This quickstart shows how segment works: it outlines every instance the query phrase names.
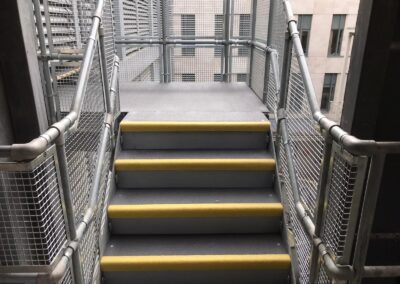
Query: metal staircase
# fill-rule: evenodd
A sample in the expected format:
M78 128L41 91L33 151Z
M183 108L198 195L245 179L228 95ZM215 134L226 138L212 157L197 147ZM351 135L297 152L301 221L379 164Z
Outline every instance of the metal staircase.
M290 260L285 242L281 235L283 210L279 195L273 186L276 173L276 164L271 140L270 123L262 113L234 112L197 113L196 117L183 111L179 113L129 113L120 123L121 147L114 164L117 188L110 201L107 211L110 224L111 236L101 262L101 269L106 283L263 283L289 283Z

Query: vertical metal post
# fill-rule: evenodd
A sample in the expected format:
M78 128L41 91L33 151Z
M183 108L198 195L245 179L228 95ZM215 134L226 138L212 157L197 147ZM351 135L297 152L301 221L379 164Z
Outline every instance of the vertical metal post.
M156 10L157 20L157 34L158 38L162 38L163 36L163 17L162 19L163 8L160 3L161 0L155 0L156 2L156 6L157 12ZM159 70L160 82L164 83L164 77L163 64L164 66L163 59L163 45L160 45L158 46L159 50Z
M67 159L66 155L65 146L65 137L62 131L56 141L56 149L57 155L60 174L61 184L63 192L64 201L68 227L71 240L75 240L77 237L74 214L73 201L72 193L70 187L69 180ZM76 284L83 284L83 275L81 267L80 257L79 253L79 249L76 249L72 255L72 263L74 274L74 279Z
M225 43L224 48L224 58L225 56L224 65L224 81L226 82L230 82L231 80L230 71L230 57L231 59L230 52L230 47L229 43L230 37L231 28L230 30L231 10L231 0L224 0L224 39Z
M353 259L353 266L355 273L355 278L349 283L361 283L365 264L367 256L370 236L375 214L376 205L385 164L386 154L374 154L371 159L367 182L362 203L362 207L356 241Z
M256 19L257 21L256 15L257 1L259 0L253 0L252 4L251 17L252 22L251 25L251 41L254 41L255 39ZM251 45L249 46L250 50L250 55L248 67L248 75L247 82L249 87L251 87L252 81L252 72L253 68L252 67L254 55L254 47Z
M281 75L280 92L280 96L278 100L278 104L277 108L280 109L286 109L287 99L290 75L291 62L292 46L292 42L289 33L285 33L285 44L282 70Z
M107 63L105 47L104 36L104 29L102 24L100 24L99 29L99 43L100 59L102 75L104 92L104 96L106 108L106 112L109 112L111 108L110 95L110 88L108 75L107 68Z
M274 56L270 53L266 52L265 55L265 66L264 81L263 98L263 102L266 104L268 100L268 95L272 95L273 94L268 94L268 88L270 79L271 80L270 76L271 62L271 56ZM271 0L270 3L269 15L268 20L268 30L266 42L267 46L271 46L272 42L272 36L271 38L273 23L273 19L272 14L274 11L274 7L276 0ZM269 109L270 113L276 111L273 109ZM266 105L268 106L266 107L272 107L270 106Z
M317 198L316 207L314 213L315 231L315 235L321 236L321 231L323 218L325 214L325 202L328 191L327 193L328 185L327 187L331 159L332 147L333 140L331 136L328 132L324 132L324 152L322 161L322 165L320 171L318 188L317 193ZM319 259L320 257L318 248L314 245L311 252L310 269L310 277L309 279L310 283L317 283L319 268Z
M170 75L170 59L168 47L167 42L169 35L169 21L168 17L169 9L169 1L166 0L162 2L162 39L163 43L162 43L163 65L163 72L164 82L166 83L171 81Z
M34 6L36 22L40 47L41 57L42 66L45 86L47 98L46 103L50 118L50 124L57 122L57 118L56 114L54 97L51 79L51 77L48 58L47 57L46 45L43 24L39 0L34 0L33 2ZM48 43L50 47L51 41L49 37ZM47 28L48 35L51 29ZM48 22L46 26L50 26Z

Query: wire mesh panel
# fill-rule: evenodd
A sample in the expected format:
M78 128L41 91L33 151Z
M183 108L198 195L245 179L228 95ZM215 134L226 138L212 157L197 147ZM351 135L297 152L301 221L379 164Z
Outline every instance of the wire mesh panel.
M246 39L251 39L252 19L253 19L252 10L252 0L232 0L231 3L232 7L231 8L231 27L230 34L231 38Z
M205 0L201 1L185 0L168 0L169 15L168 32L169 37L174 38L190 39L199 38L215 38L216 34L212 24L219 16L224 14L224 0Z
M268 36L268 43L270 47L278 51L280 71L282 70L283 56L284 52L285 38L285 34L287 27L286 15L284 12L283 1L279 0L270 0L270 10L268 18L269 18L269 22L271 26L269 27L270 33Z
M348 264L350 260L354 235L360 205L360 201L366 169L367 158L354 156L342 149L335 143L333 148L327 188L326 207L325 215L323 219L321 237L332 255L334 256L337 263Z
M65 227L61 188L59 181L59 173L56 167L57 161L53 147L47 152L28 164L14 163L0 165L0 266L49 266L59 256L67 240L67 233Z
M278 137L279 148L278 163L278 168L281 179L281 194L285 209L288 210L288 228L293 231L295 246L295 259L292 260L296 263L295 267L298 267L299 282L304 284L309 283L311 260L312 243L307 233L304 229L299 219L296 211L292 187L291 186L288 168L287 155L281 137Z
M270 0L257 0L256 10L255 15L256 18L254 35L256 40L262 42L266 43L267 42L268 34L268 28L270 12Z
M251 64L251 82L250 86L252 89L260 99L263 99L264 95L264 90L265 68L265 61L266 63L265 56L266 56L265 52L255 48L253 48L253 56Z
M175 82L210 82L214 81L218 82L221 81L223 64L222 63L223 47L198 47L192 46L193 53L189 54L185 51L188 47L170 47L171 61L171 80Z
M106 60L107 72L107 79L110 80L113 67L114 58L115 54L115 47L114 34L115 34L113 10L112 0L105 0L102 18L102 24L104 31L105 56Z
M248 78L248 73L250 66L250 48L247 46L232 46L230 49L231 65L231 69L230 74L231 78L231 82L247 82Z
M291 66L289 81L289 86L286 112L287 110L288 134L291 138L295 167L301 200L311 215L314 216L314 212L318 193L318 187L320 176L320 171L324 150L324 139L319 130L319 127L314 120L310 110L306 94L302 77L296 57L293 55ZM296 52L293 49L293 54Z
M277 103L279 96L279 89L280 82L276 79L278 78L279 80L280 76L276 76L275 71L273 65L273 64L270 60L269 68L268 81L264 83L268 86L266 86L265 102L270 112L274 112L277 108ZM269 54L266 56L276 56L273 54Z
M120 78L121 82L130 82L151 81L160 82L161 71L160 50L160 46L127 45L129 46L123 46L122 49L125 54L120 64Z

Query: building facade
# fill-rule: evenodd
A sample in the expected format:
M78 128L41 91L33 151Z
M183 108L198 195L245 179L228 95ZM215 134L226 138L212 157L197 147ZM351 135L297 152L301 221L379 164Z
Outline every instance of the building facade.
M306 53L311 74L316 93L320 103L321 109L328 117L338 122L340 122L351 52L358 12L359 0L292 0L293 9L298 18L299 30L304 49Z

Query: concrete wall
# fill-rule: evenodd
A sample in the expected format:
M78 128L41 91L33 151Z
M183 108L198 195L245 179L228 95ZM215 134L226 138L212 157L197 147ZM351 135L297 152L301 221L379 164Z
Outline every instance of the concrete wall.
M308 56L308 61L315 90L319 100L321 99L324 77L325 73L338 73L336 86L335 97L330 110L327 116L340 123L344 95L348 71L354 31L358 14L359 0L292 0L293 10L296 15L303 14L313 14L310 37ZM336 57L332 57L328 56L328 51L333 14L341 14L346 15L346 19L341 52L340 56Z

